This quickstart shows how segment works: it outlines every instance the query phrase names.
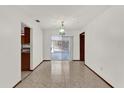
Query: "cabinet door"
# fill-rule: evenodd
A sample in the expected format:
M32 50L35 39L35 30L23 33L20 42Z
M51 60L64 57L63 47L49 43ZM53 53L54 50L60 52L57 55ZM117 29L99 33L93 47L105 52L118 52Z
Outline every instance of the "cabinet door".
M30 53L22 53L21 56L21 67L22 71L29 71L30 69Z
M84 34L80 34L80 61L85 61L85 34L83 33Z
M24 29L25 36L24 34L25 37L24 42L25 44L29 44L30 42L30 28L26 27Z
M25 38L22 34L21 39L21 44L24 44L25 42Z

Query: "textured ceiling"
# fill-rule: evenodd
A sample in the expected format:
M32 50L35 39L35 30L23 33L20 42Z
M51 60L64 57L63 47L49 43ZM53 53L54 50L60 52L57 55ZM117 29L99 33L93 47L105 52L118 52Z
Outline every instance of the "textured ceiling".
M102 13L110 7L108 6L82 6L84 5L80 6L58 6L60 5L56 6L45 6L47 5L43 6L42 5L40 6L21 6L20 9L21 9L29 16L34 20L40 20L39 26L40 25L42 29L47 30L51 30L58 29L60 27L61 21L64 21L65 29L70 30L74 30L81 29Z

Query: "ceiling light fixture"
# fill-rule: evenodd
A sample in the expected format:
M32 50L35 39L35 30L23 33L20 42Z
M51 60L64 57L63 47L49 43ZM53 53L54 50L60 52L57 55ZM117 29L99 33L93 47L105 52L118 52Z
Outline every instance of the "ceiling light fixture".
M65 35L64 25L64 21L62 21L61 24L61 26L59 30L59 35Z

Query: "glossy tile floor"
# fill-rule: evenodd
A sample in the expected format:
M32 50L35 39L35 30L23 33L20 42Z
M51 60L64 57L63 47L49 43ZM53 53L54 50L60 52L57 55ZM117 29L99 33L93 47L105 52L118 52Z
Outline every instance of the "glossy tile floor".
M83 62L78 61L70 62L66 61L62 62L58 61L45 61L36 69L25 79L19 84L15 87L20 88L110 88L110 86L108 85L100 78L85 66Z
M26 78L32 71L22 71L21 74L21 78L22 80Z

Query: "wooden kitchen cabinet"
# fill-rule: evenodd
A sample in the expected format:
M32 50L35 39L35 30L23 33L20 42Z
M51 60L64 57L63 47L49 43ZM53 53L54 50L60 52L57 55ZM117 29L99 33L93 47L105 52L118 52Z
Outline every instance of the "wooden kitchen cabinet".
M21 34L21 46L22 44L21 51L21 67L22 71L29 71L30 69L30 28L28 27L24 27L24 28Z
M28 27L24 27L24 32L22 36L21 34L21 43L24 44L29 44L30 42L30 28Z
M30 69L30 53L26 52L28 53L25 52L22 52L21 55L21 63L22 61L21 66L22 71L29 71Z

